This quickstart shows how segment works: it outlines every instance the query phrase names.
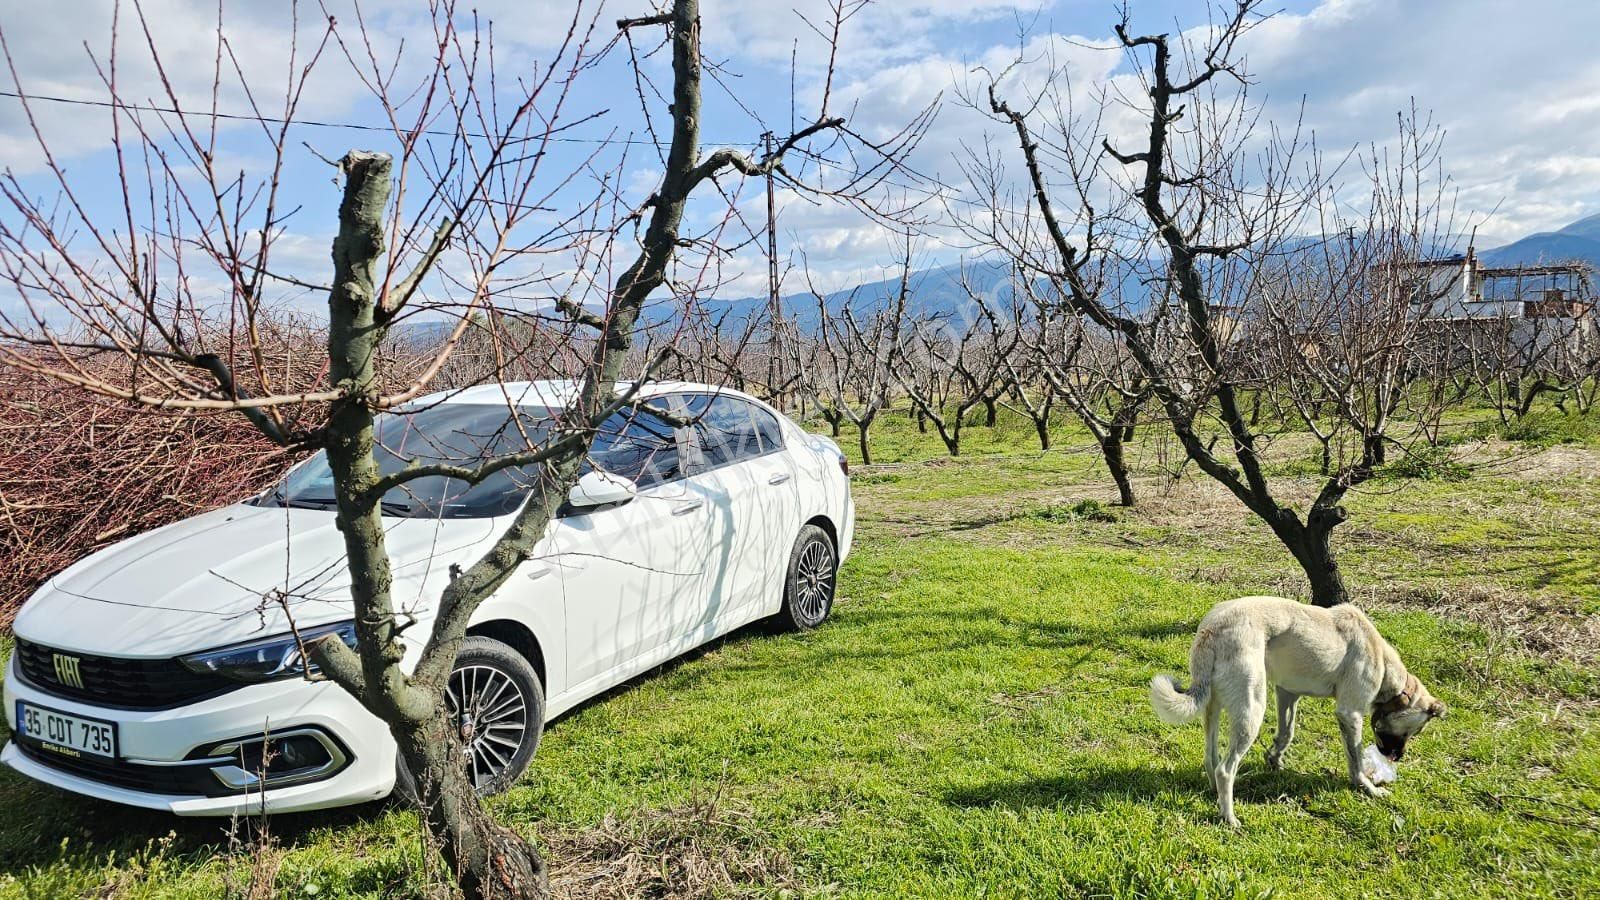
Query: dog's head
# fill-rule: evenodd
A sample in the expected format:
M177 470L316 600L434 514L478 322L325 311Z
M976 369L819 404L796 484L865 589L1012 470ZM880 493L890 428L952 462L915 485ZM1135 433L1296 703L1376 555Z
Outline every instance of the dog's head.
M1378 750L1391 761L1398 761L1403 757L1408 740L1423 730L1427 723L1446 714L1446 706L1437 699L1413 676L1408 674L1404 689L1391 698L1375 703L1372 714L1372 725Z

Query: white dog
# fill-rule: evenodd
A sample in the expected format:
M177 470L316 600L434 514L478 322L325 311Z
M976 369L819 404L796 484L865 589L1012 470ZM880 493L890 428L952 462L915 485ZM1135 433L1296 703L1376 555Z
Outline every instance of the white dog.
M1151 682L1151 702L1159 719L1170 724L1186 723L1203 713L1206 730L1205 769L1217 793L1223 819L1230 827L1239 825L1233 811L1233 787L1238 766L1259 733L1266 707L1269 682L1277 688L1278 731L1266 758L1270 768L1281 768L1283 755L1293 737L1297 702L1301 696L1334 697L1352 784L1372 797L1387 795L1362 769L1362 718L1370 712L1378 750L1394 762L1402 758L1406 744L1429 720L1445 715L1445 708L1405 667L1396 651L1378 632L1364 613L1348 603L1324 609L1277 597L1246 597L1218 603L1201 621L1190 651L1191 688L1183 690L1171 675L1158 675ZM1218 760L1219 714L1225 710L1230 720L1230 739L1226 759Z

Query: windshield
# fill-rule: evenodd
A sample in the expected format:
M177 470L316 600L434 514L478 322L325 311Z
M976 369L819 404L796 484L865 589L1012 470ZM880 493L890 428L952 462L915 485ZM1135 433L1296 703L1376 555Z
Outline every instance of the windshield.
M539 407L518 407L515 419L505 404L444 403L421 411L377 416L375 445L374 452L382 474L397 472L414 462L422 464L446 463L471 467L498 456L540 446L546 440L555 411ZM505 515L517 510L537 473L536 465L502 469L473 486L461 480L435 476L414 479L389 491L383 498L383 514L394 516L465 518ZM258 501L264 505L333 509L335 504L333 475L323 452L292 471L275 489Z

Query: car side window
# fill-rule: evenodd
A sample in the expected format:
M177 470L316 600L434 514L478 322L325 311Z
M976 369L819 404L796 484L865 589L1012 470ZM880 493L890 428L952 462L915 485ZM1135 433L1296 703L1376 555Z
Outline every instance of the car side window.
M777 417L767 410L751 405L751 410L760 442L762 453L770 453L783 449L782 429Z
M687 397L687 415L695 421L695 430L701 452L703 469L711 469L759 456L781 446L781 439L777 437L778 423L766 412L744 400L730 395L701 395Z
M613 414L598 429L589 454L589 463L601 470L632 479L640 489L672 480L685 474L673 426L646 411L629 409Z

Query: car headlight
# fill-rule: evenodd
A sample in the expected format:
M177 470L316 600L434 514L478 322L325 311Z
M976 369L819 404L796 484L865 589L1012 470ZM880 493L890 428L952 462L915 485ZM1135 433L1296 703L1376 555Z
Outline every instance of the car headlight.
M299 630L299 641L293 633L188 655L179 658L180 663L197 674L213 674L239 681L255 683L315 673L317 667L302 656L301 645L331 634L337 634L346 645L353 648L357 645L353 620Z

